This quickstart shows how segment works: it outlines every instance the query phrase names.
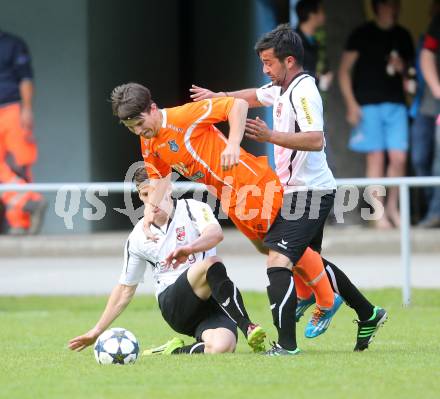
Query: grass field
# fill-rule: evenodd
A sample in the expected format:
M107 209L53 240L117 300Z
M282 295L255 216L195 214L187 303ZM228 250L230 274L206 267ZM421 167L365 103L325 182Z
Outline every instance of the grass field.
M0 297L0 340L2 344L0 374L0 398L88 398L268 398L391 398L440 398L440 290L415 290L412 307L405 309L401 307L399 290L380 290L368 292L373 301L385 307L389 313L389 320L380 331L370 349L363 353L353 353L356 325L351 322L355 314L346 306L342 307L327 333L315 340L303 339L304 319L298 325L299 344L304 354L296 357L271 358L251 354L241 336L237 354L210 356L181 356L142 358L133 366L100 366L95 362L91 348L76 354L65 348L69 338L84 332L95 323L105 303L105 297L32 297L18 298ZM142 348L155 344L160 344L175 335L161 318L154 297L137 296L114 326L122 326L136 333ZM275 332L271 323L265 294L244 293L250 314L266 327L270 337L275 338Z

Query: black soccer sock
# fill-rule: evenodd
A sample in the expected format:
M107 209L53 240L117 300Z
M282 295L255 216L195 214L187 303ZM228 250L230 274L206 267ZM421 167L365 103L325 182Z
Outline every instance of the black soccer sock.
M368 319L373 315L374 307L344 273L336 266L322 257L324 263L325 269L334 291L339 294L350 307L354 309L358 316L359 320L364 321Z
M294 350L297 348L296 337L296 328L295 313L297 302L296 291L292 273L289 269L282 267L272 267L267 270L270 285L267 288L268 295L273 318L273 322L278 332L278 342L285 350Z
M177 348L171 353L174 354L204 354L205 344L204 342L195 342L195 343L178 348Z
M228 277L225 266L220 262L216 262L208 269L206 278L212 292L212 296L229 317L234 321L246 337L248 327L251 322L248 315L240 292L233 282Z

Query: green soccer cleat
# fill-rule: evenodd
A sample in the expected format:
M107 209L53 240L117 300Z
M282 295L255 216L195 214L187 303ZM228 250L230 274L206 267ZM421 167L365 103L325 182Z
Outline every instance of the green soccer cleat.
M358 324L357 341L355 346L354 351L362 351L368 348L369 345L372 341L380 326L384 324L388 317L387 312L383 309L376 306L374 309L373 314L371 318L365 321L361 321L355 320Z
M266 338L266 334L262 327L260 325L256 324L251 324L248 326L247 335L247 339L248 345L252 348L253 352L257 353L259 352L263 352L265 351L265 347L264 340Z
M164 344L160 346L144 350L141 356L160 355L171 355L174 351L175 350L184 346L184 342L182 339L175 337L169 341Z

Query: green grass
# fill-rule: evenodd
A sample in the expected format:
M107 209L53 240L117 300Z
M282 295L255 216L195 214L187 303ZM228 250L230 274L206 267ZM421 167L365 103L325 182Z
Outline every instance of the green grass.
M105 303L105 297L32 297L18 298L0 297L0 313L1 329L0 398L82 398L86 399L101 398L223 398L320 398L324 399L359 398L440 398L440 290L415 290L412 307L406 309L401 307L401 299L399 290L380 290L367 292L372 301L385 307L389 313L389 320L380 331L370 349L363 353L353 353L356 325L351 322L355 314L346 306L342 307L327 333L315 340L303 339L304 319L298 325L299 346L305 351L298 357L269 358L251 354L241 336L236 354L211 356L181 356L142 358L133 366L100 366L95 362L91 348L79 353L70 352L65 346L70 338L86 331L94 324ZM153 297L138 296L114 325L125 327L136 334L143 348L155 344L160 344L175 335L161 318ZM244 293L250 314L267 328L270 338L275 339L265 294Z

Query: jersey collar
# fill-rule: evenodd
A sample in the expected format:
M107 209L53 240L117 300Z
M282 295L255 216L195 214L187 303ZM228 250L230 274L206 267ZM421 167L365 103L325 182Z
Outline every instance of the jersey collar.
M298 78L303 75L309 75L308 72L304 71L302 71L293 76L289 83L287 87L288 89L292 83ZM282 88L281 89L281 95L282 95L288 90L286 89L284 92Z
M162 114L162 126L160 127L165 128L166 128L167 124L167 114L165 109L161 109L160 111Z

